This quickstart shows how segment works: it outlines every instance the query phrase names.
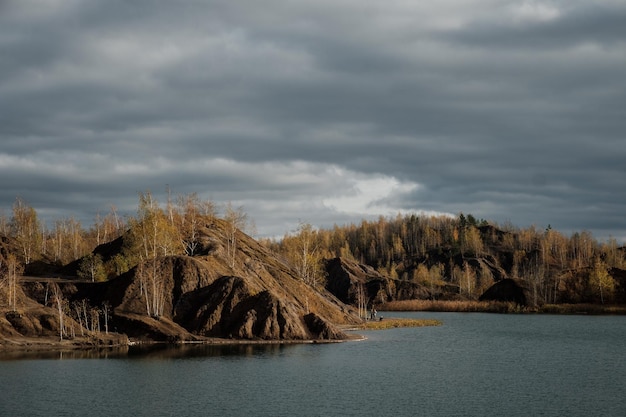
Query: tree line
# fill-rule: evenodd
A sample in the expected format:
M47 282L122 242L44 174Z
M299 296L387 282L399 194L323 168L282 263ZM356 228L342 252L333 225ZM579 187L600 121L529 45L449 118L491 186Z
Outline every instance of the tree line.
M587 230L566 236L549 226L542 230L534 226L519 228L509 223L502 225L461 213L457 217L410 214L391 217L381 217L373 221L363 220L359 223L319 230L303 223L296 232L285 235L282 239L266 241L267 245L297 267L312 285L324 280L322 260L330 258L345 257L376 268L381 274L394 279L407 280L428 286L433 291L453 284L462 299L475 300L496 281L506 277L525 281L533 304L590 302L597 303L609 303L614 301L619 284L611 272L626 269L625 249L613 238L600 243Z
M509 223L501 225L461 213L457 216L399 215L324 229L319 229L307 223L301 223L296 231L277 239L265 239L260 241L291 266L304 281L315 287L325 286L324 260L342 256L370 266L390 278L410 281L427 286L434 292L452 284L462 298L473 300L502 276L524 280L529 286L534 303L585 302L613 302L618 284L611 271L626 268L623 248L613 239L600 243L587 230L567 236L549 227L542 229L536 227L518 228ZM162 304L157 296L161 272L152 258L171 255L197 256L201 248L201 229L220 216L229 226L225 234L227 261L234 267L238 229L245 229L249 221L243 209L227 204L220 211L215 203L200 198L196 193L180 195L174 198L168 190L167 201L161 205L150 192L139 193L137 215L121 217L113 205L105 215L97 213L93 224L86 228L74 217L57 220L48 228L39 220L36 210L19 197L13 205L11 218L0 214L0 282L7 290L10 305L20 275L39 261L55 265L65 265L80 259L78 274L83 279L97 281L117 276L140 264L137 273L141 280L148 313L158 316ZM124 248L106 261L92 251L99 245L112 241L124 235Z

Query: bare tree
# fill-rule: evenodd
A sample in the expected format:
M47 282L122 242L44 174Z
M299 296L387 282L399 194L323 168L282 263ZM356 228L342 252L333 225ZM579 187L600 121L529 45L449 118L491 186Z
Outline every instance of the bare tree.
M462 282L465 289L466 294L468 298L472 298L474 295L474 290L476 286L476 273L468 263L466 260L463 264L462 277L463 277Z
M362 282L358 282L356 290L356 294L358 313L359 317L363 319L367 319L367 298L365 288Z
M114 239L120 236L122 226L115 210L115 206L111 206L111 211L105 216L101 216L99 212L97 214L94 222L93 229L95 236L96 245L112 241Z
M215 216L215 209L213 204L209 201L202 201L196 193L179 196L177 206L177 214L175 223L179 233L182 246L187 255L192 256L197 253L200 243L200 230L202 226L212 220Z
M59 328L59 332L60 340L63 340L63 336L65 332L64 325L64 302L63 295L57 283L52 283L52 289L53 295L57 308L58 312Z
M91 326L90 313L89 315L90 308L88 300L84 299L80 301L79 308L79 317L81 317L81 320L84 326L87 331L91 331L92 330Z
M320 268L321 257L319 253L318 243L316 241L316 232L310 224L300 224L298 236L296 241L298 245L298 260L297 265L301 276L306 283L314 287L317 285L317 281L321 274L321 266Z
M63 262L66 261L64 247L67 241L69 241L67 229L66 221L62 220L56 220L52 231L51 238L53 247L52 251L53 255L55 261L59 261Z
M6 287L8 304L9 308L13 311L17 311L17 291L19 284L20 277L22 272L22 267L17 258L14 254L10 253L4 258L0 257L0 284Z
M78 322L80 331L81 332L81 336L84 336L84 330L86 327L88 325L83 323L82 307L81 303L77 302L73 302L75 303L72 303L72 308L74 309L74 313Z
M8 235L10 232L10 223L6 215L5 216L4 210L0 210L0 234L3 235Z
M104 319L104 321L105 333L108 334L108 323L111 310L111 306L109 302L105 301L102 305L102 312Z
M17 198L13 206L12 231L14 237L19 247L25 264L27 265L31 263L35 255L35 251L40 248L41 232L41 225L36 213L35 209L29 206L21 199Z
M157 259L150 260L152 261L142 263L138 265L136 273L140 284L140 293L144 298L147 314L155 318L159 318L164 313L165 295L165 281L163 272Z
M13 310L17 310L17 289L19 285L19 280L22 273L22 267L19 263L17 259L13 254L9 254L7 261L8 274L10 294L10 305Z
M89 312L90 312L91 326L91 330L95 332L100 332L100 310L96 307L92 307Z
M226 205L224 219L228 223L227 236L227 256L230 267L234 267L237 242L237 233L239 229L245 229L248 220L247 215L243 210L243 207L234 208L230 202Z
M123 222L119 217L117 211L117 209L115 205L111 205L111 209L110 214L112 216L113 220L115 226L113 230L115 234L115 238L116 237L120 236L122 232L124 227L124 223Z
M322 258L319 248L318 235L317 231L309 223L301 223L296 233L292 235L287 235L283 238L282 245L282 251L289 262L293 265L301 279L306 283L314 287L316 286L318 280L322 274L321 262Z

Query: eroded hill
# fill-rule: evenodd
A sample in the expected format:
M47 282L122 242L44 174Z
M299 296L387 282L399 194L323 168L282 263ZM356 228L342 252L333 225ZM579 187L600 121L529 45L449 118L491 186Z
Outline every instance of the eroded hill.
M239 230L233 231L224 220L215 219L201 228L201 247L197 256L162 256L142 262L125 273L105 282L87 282L79 280L53 279L30 279L21 283L23 290L17 310L22 318L32 321L37 311L46 310L47 321L59 323L58 310L54 308L56 300L51 294L51 288L58 285L62 295L63 315L67 317L63 331L67 338L72 325L72 334L95 332L96 326L88 321L94 314L98 315L98 329L102 331L102 315L106 308L108 330L129 336L131 339L169 341L210 340L214 338L245 340L297 341L308 340L340 340L346 337L336 326L358 322L354 309L342 302L325 290L316 290L305 284L293 270L256 241ZM16 321L1 320L0 331L4 337L35 336L50 336L59 331L59 325L35 326L27 331L15 325ZM124 247L121 242L106 245L107 250ZM3 316L8 317L17 313L5 310ZM90 313L81 314L82 309Z

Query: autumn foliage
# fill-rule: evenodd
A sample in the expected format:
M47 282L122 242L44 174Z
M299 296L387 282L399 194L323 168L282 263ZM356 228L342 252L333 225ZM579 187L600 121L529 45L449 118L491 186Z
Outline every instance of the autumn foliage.
M409 214L323 229L303 222L297 231L276 240L262 240L264 245L295 270L300 279L314 288L325 288L327 277L323 260L342 257L373 268L390 279L416 283L428 289L433 300L454 291L458 300L476 301L494 283L506 278L524 281L531 305L574 303L626 303L625 250L614 238L600 243L586 230L567 236L551 228L518 228L509 223L501 225L461 213L457 217ZM12 216L0 216L0 271L3 287L9 288L21 273L36 275L43 264L48 273L56 267L59 274L70 274L94 281L111 279L139 265L148 290L159 286L150 279L159 272L150 269L150 260L160 256L180 255L195 256L205 247L200 230L220 215L214 203L200 199L197 194L182 195L159 203L150 192L140 193L136 216L121 218L113 205L105 216L97 212L93 225L86 229L75 217L59 219L46 226L39 220L36 210L18 198L12 208ZM222 218L230 225L225 256L233 263L238 244L236 231L248 225L248 219L242 208L234 208L229 204L223 209ZM95 254L94 249L119 239L123 247L109 256ZM159 301L154 299L146 305L158 317Z

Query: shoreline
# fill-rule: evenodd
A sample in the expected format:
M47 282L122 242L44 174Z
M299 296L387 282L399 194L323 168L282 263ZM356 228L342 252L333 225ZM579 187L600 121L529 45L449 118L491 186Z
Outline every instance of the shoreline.
M464 312L468 313L475 312L503 314L521 314L574 315L584 314L595 315L626 315L626 305L621 305L573 304L546 304L539 306L522 306L512 302L490 301L456 301L434 300L405 300L403 301L394 301L381 304L378 308L379 311L395 312Z
M0 336L0 361L5 356L51 353L55 354L80 352L114 351L155 347L198 346L235 346L317 344L343 343L353 341L364 341L368 338L355 332L405 327L442 326L442 321L431 319L415 319L388 317L383 320L368 320L359 324L339 326L346 336L342 339L317 339L283 340L206 338L198 340L157 341L128 338L125 334L115 333L84 336L61 340L57 337L51 336L32 337L20 336L15 337ZM626 315L626 306L607 305L603 306L584 304L548 304L536 308L523 307L510 303L498 302L406 300L393 302L381 305L379 310L389 312L474 312L503 314L590 315Z
M345 339L314 339L292 340L260 340L228 339L214 338L203 340L164 341L136 340L129 339L124 343L91 343L83 340L67 339L61 341L57 338L45 337L33 337L1 338L0 343L0 359L3 354L15 352L62 352L123 349L156 347L161 346L167 347L184 346L233 346L256 345L282 345L305 344L328 344L362 340L362 336L349 333Z
M254 340L211 338L202 340L159 341L127 339L125 335L115 334L109 335L109 343L98 343L96 338L80 338L59 340L55 337L17 337L11 338L3 337L0 341L0 359L8 354L26 354L76 352L127 350L137 348L192 346L244 346L314 344L329 344L368 340L362 335L355 332L362 330L381 330L402 327L413 327L436 326L441 325L441 321L428 319L418 319L392 318L376 321L366 321L361 324L340 327L347 337L340 339L314 339L292 340ZM113 343L112 340L125 341L120 343Z

